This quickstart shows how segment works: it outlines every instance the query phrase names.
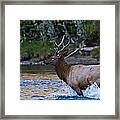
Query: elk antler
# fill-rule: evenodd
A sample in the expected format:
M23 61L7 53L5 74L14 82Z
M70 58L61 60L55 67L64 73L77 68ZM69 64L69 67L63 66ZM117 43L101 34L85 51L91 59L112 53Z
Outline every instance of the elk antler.
M76 48L75 50L65 57L65 59L77 52L79 49L80 48Z
M55 41L55 45L59 48L62 44L64 40L65 36L64 34L63 37L60 43L61 44L57 44Z
M93 48L88 47L90 48L85 47L85 40L83 41L81 41L78 46L75 50L70 52L65 58L65 59L72 55L78 51L81 53L81 51L90 51L98 47L91 47ZM56 53L60 53L61 52L70 44L71 41L70 38L66 44L64 44L64 40L65 36L64 34L61 41L58 45L55 41L55 45L57 46L56 51L57 49ZM61 46L62 44L62 48ZM61 49L60 50L60 48L61 48Z
M66 45L65 46L64 41L65 36L64 34L61 41L58 45L55 41L55 45L57 46L57 53L59 53L65 49L70 43L70 41L69 39ZM59 49L62 44L62 47L59 51Z
M65 46L63 42L63 46L62 49L61 49L57 52L59 53L65 49L70 43L70 41L69 39L66 45Z
M81 51L84 46L84 41L82 41L79 45L79 47L77 48L72 52L65 57L65 59L77 52L79 50L81 54Z

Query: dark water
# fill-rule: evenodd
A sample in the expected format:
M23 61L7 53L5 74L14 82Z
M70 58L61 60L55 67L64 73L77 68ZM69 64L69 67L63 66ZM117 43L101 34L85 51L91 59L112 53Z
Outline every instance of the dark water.
M55 72L54 68L55 67L49 64L47 65L20 65L20 71L23 73L40 73L51 72Z
M20 80L20 99L23 100L99 100L95 98L84 97L77 95L77 93L70 87L64 82L61 80Z

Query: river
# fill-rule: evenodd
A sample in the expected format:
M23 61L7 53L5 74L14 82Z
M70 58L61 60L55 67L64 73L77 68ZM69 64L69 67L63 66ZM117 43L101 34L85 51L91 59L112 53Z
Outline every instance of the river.
M20 86L20 99L23 100L100 100L100 89L97 85L96 83L95 83L87 88L87 89L83 91L84 97L83 96L79 96L75 91L62 80L60 80L56 74L56 73L51 66L46 67L34 66L22 66L21 69Z

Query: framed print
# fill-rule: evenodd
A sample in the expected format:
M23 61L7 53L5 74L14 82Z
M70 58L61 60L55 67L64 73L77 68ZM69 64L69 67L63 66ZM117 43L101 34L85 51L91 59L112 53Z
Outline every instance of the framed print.
M119 44L119 1L78 1L30 1L2 2L1 23L1 61L1 118L6 119L56 119L60 118L77 119L102 119L109 118L114 119L119 119L119 96L118 92L119 86L119 72L118 68Z

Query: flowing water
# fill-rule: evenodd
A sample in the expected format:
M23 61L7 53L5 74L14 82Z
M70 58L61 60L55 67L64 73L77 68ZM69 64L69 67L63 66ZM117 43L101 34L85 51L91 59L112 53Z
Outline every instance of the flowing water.
M20 89L21 87L20 95L20 99L23 100L98 100L100 99L99 94L100 94L99 92L99 88L95 85L93 85L88 88L84 91L83 92L85 96L86 97L84 97L77 95L77 93L69 86L64 82L61 80L42 80L38 79L40 80L20 80Z
M56 74L53 70L51 71L45 68L45 70L43 70L43 68L39 68L40 69L32 68L28 69L27 67L23 67L21 70L25 72L29 70L31 73L30 69L31 71L32 69L33 73L37 71L39 73L34 74L26 73L21 73L20 86L20 99L23 100L100 100L100 89L97 85L96 83L95 83L87 88L87 89L83 91L84 97L83 96L79 96L75 91L62 80L59 79ZM42 71L41 73L41 69L42 69Z

